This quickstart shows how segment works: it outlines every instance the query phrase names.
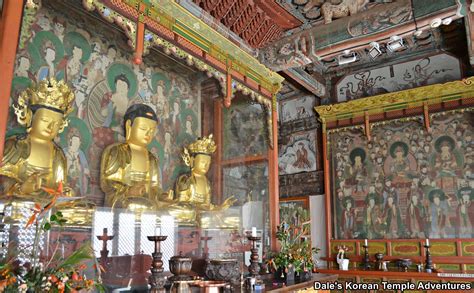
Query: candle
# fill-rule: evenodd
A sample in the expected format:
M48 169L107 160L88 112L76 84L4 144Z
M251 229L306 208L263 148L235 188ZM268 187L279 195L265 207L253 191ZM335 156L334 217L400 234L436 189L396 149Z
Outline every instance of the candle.
M61 246L61 253L63 260L65 256L65 248L63 243Z
M252 237L256 237L257 235L257 231L256 227L252 227L251 237L252 235Z
M368 239L365 239L364 241L364 245L367 246L368 246Z
M161 236L161 229L159 227L155 227L155 236Z
M427 246L431 245L429 243L429 239L426 239L426 246Z

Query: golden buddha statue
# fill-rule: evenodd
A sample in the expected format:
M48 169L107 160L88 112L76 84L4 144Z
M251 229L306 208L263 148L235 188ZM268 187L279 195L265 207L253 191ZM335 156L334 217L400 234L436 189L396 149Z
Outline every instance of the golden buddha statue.
M151 142L155 135L157 122L157 117L152 108L144 104L136 104L129 107L126 112L124 117L126 138L126 142L113 144L107 147L102 154L100 176L101 188L106 194L106 204L112 207L139 209L157 208L166 204L159 201L161 190L159 183L158 159L147 149L147 145Z
M28 89L21 93L17 103L13 105L19 124L26 127L26 134L19 135L8 138L5 143L4 154L0 167L0 177L5 195L38 201L50 201L51 195L42 189L42 187L57 190L61 181L63 185L63 193L67 196L72 195L72 191L67 187L67 161L62 149L54 142L54 138L67 126L66 116L73 110L72 106L74 95L68 86L62 81L58 82L54 79L41 81L36 87Z
M182 157L186 165L191 168L191 172L181 175L176 182L174 198L175 204L170 207L170 213L182 221L193 221L193 216L197 213L204 211L217 211L224 210L230 207L236 200L232 197L228 198L220 205L215 205L211 203L211 187L206 175L209 169L211 161L211 155L216 151L216 145L211 134L209 137L200 138L183 149L184 151Z

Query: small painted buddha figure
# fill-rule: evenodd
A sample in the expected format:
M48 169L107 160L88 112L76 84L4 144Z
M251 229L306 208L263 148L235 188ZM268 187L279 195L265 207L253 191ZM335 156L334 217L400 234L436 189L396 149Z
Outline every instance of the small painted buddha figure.
M198 210L208 211L213 210L221 210L226 209L232 205L235 200L233 197L228 198L224 203L218 206L211 203L211 187L206 175L209 169L211 162L211 155L216 151L216 145L211 134L209 137L200 138L185 148L182 156L185 164L191 168L191 172L180 176L176 182L175 191L175 200L179 203L184 204L188 204Z
M7 139L5 143L4 154L0 167L0 181L5 195L41 202L45 202L51 200L51 195L45 192L42 187L57 190L61 181L63 185L64 195L72 195L72 191L67 186L67 160L61 148L54 142L54 138L67 126L66 116L73 110L72 106L74 95L68 86L62 81L58 82L53 79L41 81L37 86L24 91L13 106L19 124L26 127L26 134L18 135Z
M100 176L101 188L106 194L106 204L111 207L132 208L153 208L159 204L158 199L161 192L159 182L158 159L147 149L147 145L151 142L155 135L157 124L157 117L154 111L149 106L142 104L136 104L129 107L126 112L124 118L126 138L126 142L112 144L105 149L102 155Z

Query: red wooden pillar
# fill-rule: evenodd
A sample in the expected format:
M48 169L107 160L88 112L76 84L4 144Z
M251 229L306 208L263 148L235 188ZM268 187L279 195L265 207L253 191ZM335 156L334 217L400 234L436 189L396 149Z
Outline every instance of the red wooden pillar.
M8 116L10 93L11 95L11 85L13 77L16 54L19 39L22 17L23 5L23 1L13 0L4 0L2 15L0 21L0 69L2 86L0 86L0 162L3 157L3 152Z
M322 139L323 147L324 179L325 201L326 228L327 239L326 243L327 255L329 258L331 255L330 244L332 237L331 223L330 210L330 173L329 169L328 148L328 139L325 119L321 117L322 127Z
M214 179L214 190L216 195L216 199L215 199L218 204L222 203L223 193L223 184L222 180L223 168L222 164L223 150L223 126L222 103L222 99L214 99L214 136L217 147L216 158L215 156Z
M276 97L273 97L272 110L272 128L273 144L273 148L269 147L268 151L269 175L269 197L270 211L271 251L278 251L278 243L276 237L277 226L279 225L279 185L278 162L278 133L277 114Z

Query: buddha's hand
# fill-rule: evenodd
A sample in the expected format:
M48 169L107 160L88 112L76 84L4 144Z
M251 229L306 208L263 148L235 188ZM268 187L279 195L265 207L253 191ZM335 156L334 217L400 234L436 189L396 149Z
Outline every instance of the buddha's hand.
M139 197L144 195L146 192L146 188L145 184L136 184L138 185L131 186L128 191L129 196Z
M174 197L174 192L171 188L168 192L163 194L164 198L164 200L169 202L173 201Z
M221 204L221 207L222 209L226 209L233 205L237 200L234 196L232 196L228 198Z
M41 189L43 176L46 174L42 173L34 173L25 181L21 184L20 191L25 194L30 194L37 191Z

